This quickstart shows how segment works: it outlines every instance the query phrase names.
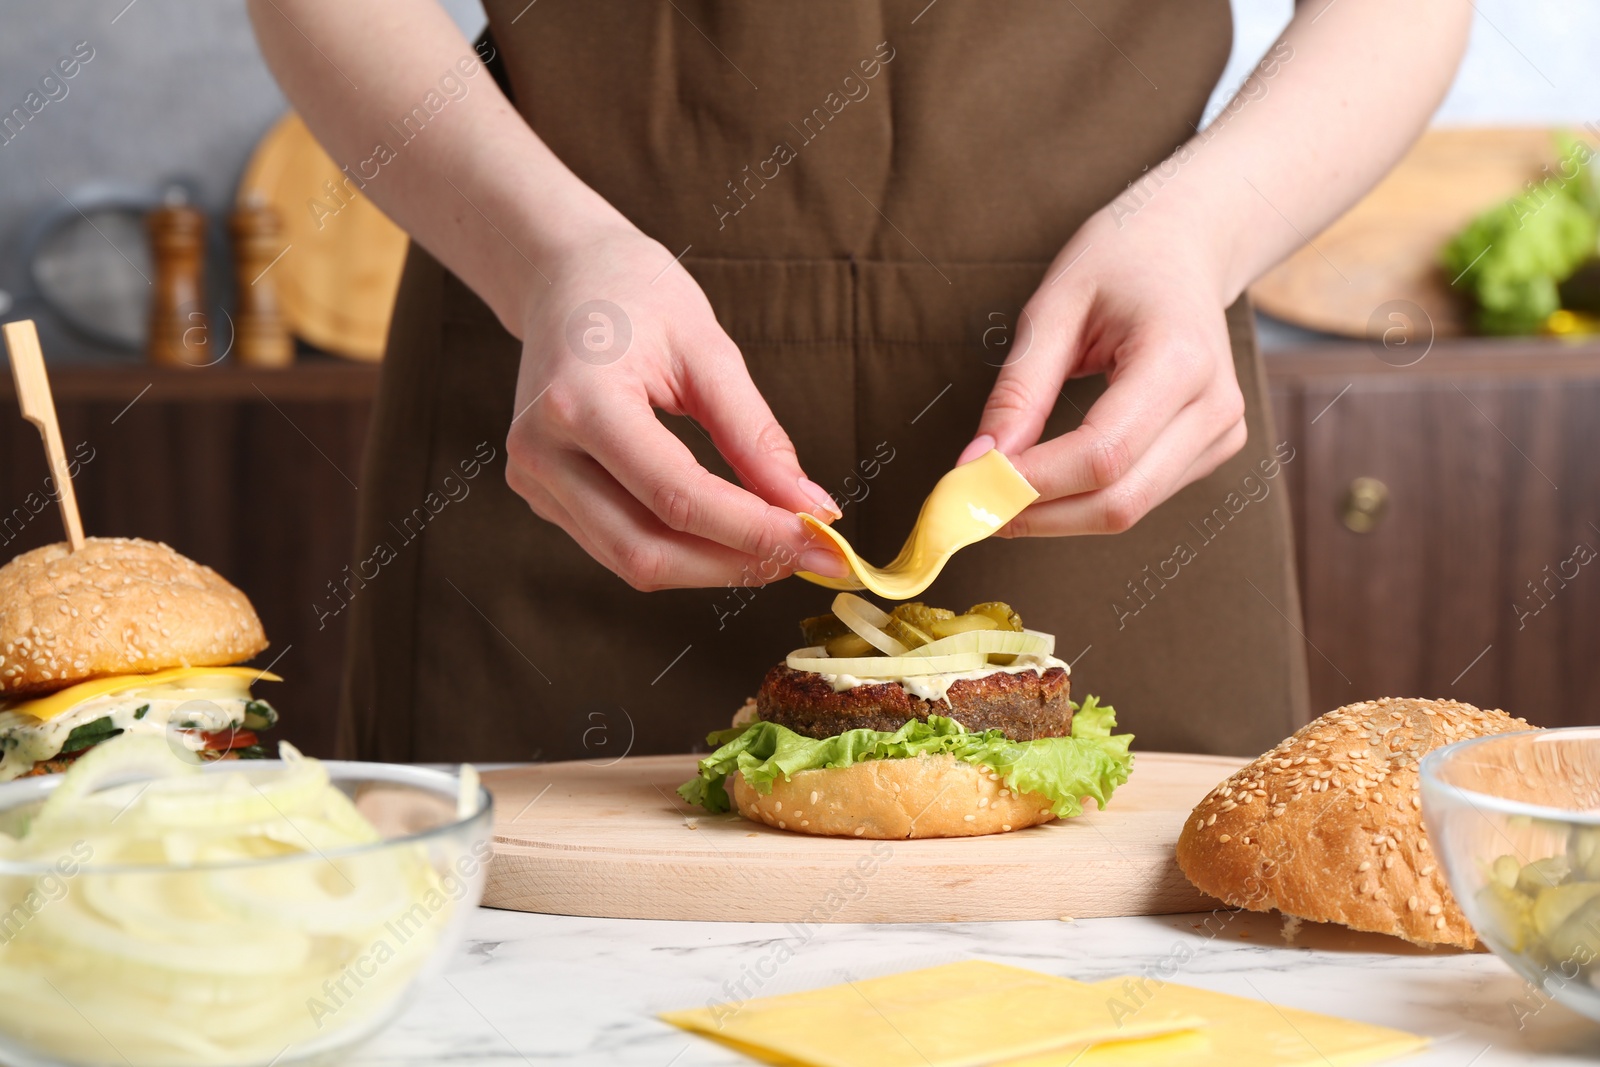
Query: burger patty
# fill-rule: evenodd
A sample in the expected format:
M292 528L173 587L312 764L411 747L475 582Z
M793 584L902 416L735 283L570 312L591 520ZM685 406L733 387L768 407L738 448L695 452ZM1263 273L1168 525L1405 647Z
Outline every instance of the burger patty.
M958 679L950 684L946 700L927 701L908 692L898 683L863 684L838 692L821 674L794 670L781 663L768 671L756 699L758 717L812 738L827 738L855 728L891 732L913 719L926 720L930 713L950 717L973 732L999 728L1008 739L1022 741L1069 735L1073 711L1069 702L1070 680L1066 670L1056 666L1042 671L998 672L974 679Z

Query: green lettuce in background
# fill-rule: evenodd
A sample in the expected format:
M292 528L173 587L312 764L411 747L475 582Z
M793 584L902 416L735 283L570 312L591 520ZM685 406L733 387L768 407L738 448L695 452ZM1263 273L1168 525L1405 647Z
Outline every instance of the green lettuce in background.
M1441 262L1448 275L1472 295L1477 306L1477 328L1485 334L1533 334L1562 306L1559 288L1585 261L1595 256L1600 232L1600 192L1590 163L1594 153L1587 144L1567 133L1558 137L1560 164L1552 176L1522 194L1477 216L1441 250Z
M1012 791L1038 794L1050 799L1052 812L1064 818L1082 813L1081 798L1093 797L1102 808L1116 787L1127 780L1132 769L1131 734L1110 734L1116 723L1114 709L1089 696L1073 717L1070 736L1011 742L998 728L975 734L950 718L930 714L927 721L912 720L892 733L858 728L824 739L809 738L776 724L760 721L710 734L707 742L718 747L699 763L699 775L678 788L679 796L712 812L726 812L731 808L724 780L737 770L757 792L768 793L779 774L787 778L803 770L846 767L868 760L944 755L992 768Z

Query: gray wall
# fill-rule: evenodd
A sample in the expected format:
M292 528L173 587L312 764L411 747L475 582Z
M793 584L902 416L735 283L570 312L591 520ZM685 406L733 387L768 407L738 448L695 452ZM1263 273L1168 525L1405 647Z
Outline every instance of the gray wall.
M256 141L287 106L257 52L242 0L109 0L54 0L50 3L7 2L0 10L0 115L16 108L77 42L88 41L95 54L66 85L66 96L50 102L9 142L0 143L0 290L20 296L26 288L16 250L29 221L41 210L64 204L53 184L69 195L86 183L110 179L155 186L174 176L186 176L198 184L200 205L214 213L230 204L238 178ZM40 322L52 356L92 356L96 352ZM484 19L477 0L454 0L447 4L469 35L480 30ZM34 308L18 303L5 317L34 313Z

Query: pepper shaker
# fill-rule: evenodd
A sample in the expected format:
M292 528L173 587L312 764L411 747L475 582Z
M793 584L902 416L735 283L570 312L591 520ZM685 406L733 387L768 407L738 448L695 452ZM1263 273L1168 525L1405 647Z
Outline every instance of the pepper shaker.
M283 246L281 222L276 211L257 195L252 195L230 216L229 227L232 242L237 293L234 358L241 366L253 368L284 368L294 363L294 345L284 318L270 269L287 249Z
M156 273L148 326L147 357L155 365L203 367L213 362L206 314L203 309L203 288L205 215L188 204L182 190L170 190L163 206L150 212L146 221Z

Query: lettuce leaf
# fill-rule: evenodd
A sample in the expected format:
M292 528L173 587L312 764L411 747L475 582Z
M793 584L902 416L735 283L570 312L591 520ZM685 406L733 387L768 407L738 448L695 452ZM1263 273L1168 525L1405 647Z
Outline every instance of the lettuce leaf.
M768 793L779 774L787 779L804 770L847 767L868 760L944 755L992 768L1013 791L1044 795L1058 817L1078 816L1082 811L1082 798L1093 797L1102 808L1132 771L1131 734L1112 735L1116 723L1114 709L1089 695L1075 713L1069 737L1012 742L997 728L974 734L953 719L931 714L926 721L912 720L893 732L854 729L825 739L810 738L764 720L710 734L707 740L716 750L700 761L698 776L677 789L684 800L715 813L731 810L725 783L728 775L739 771L757 792Z
M1441 263L1448 274L1474 297L1478 310L1477 327L1486 334L1531 334L1538 331L1549 315L1561 308L1559 285L1596 254L1600 233L1600 188L1596 184L1593 149L1569 133L1557 137L1561 165L1539 187L1530 182L1525 193L1480 213L1441 250Z

